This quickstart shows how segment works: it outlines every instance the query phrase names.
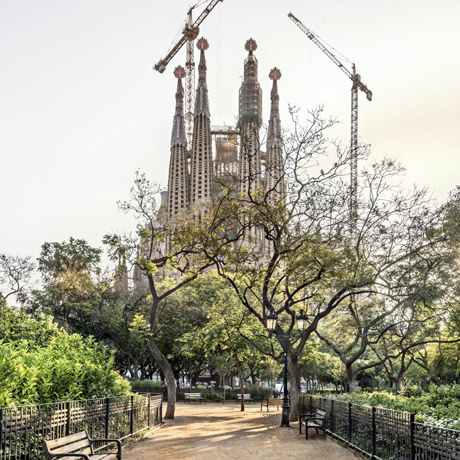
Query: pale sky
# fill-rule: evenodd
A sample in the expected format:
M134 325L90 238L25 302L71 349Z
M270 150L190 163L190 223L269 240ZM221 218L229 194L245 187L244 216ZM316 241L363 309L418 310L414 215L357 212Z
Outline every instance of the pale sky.
M0 0L0 253L37 256L44 241L62 241L72 236L85 239L98 247L105 232L132 230L133 220L117 211L116 200L125 198L138 168L166 187L175 90L174 67L185 62L185 48L175 58L162 76L151 68L165 55L184 20L190 0ZM203 23L201 33L211 43L207 55L212 124L232 123L238 111L238 90L243 69L245 40L252 37L258 41L259 79L263 89L265 122L269 113L270 69L277 65L284 75L279 83L283 125L288 126L287 103L300 106L304 111L323 103L328 114L338 117L342 124L335 132L348 144L350 127L350 80L286 17L290 10L316 33L357 64L358 71L375 95L372 103L360 95L360 140L371 144L373 157L391 156L400 159L408 170L406 182L430 187L440 200L459 183L460 85L460 2L456 0L321 0L223 0Z

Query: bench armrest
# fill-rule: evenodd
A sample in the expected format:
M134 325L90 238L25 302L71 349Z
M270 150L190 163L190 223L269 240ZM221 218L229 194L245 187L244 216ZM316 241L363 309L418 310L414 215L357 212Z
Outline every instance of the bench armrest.
M121 459L121 448L122 450L121 441L118 439L90 439L90 444L92 444L98 442L116 443L117 445L117 455L118 459Z
M309 421L319 421L323 424L325 420L325 418L311 417L306 417L306 420Z

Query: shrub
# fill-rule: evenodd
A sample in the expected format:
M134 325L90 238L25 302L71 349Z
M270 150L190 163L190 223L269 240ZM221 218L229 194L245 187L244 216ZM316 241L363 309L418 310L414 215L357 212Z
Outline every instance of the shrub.
M136 380L131 380L130 382L132 390L137 391L143 391L155 393L156 392L160 393L163 388L165 388L165 386L163 382L155 382L151 380L142 380L134 381Z
M0 305L0 407L23 404L33 404L64 400L116 396L129 393L129 385L114 369L114 357L107 347L98 345L91 337L86 339L76 334L69 334L57 327L50 318L44 316L37 320L22 313L17 313L5 306Z
M355 404L381 407L389 409L415 413L417 421L433 425L454 429L460 429L460 385L443 386L439 387L431 385L429 392L421 392L417 390L409 390L406 395L398 395L392 392L384 391L370 393L359 391L354 393L331 396L334 399Z
M220 393L212 391L210 393L206 392L203 392L201 395L206 397L208 401L217 402L222 402L224 401L224 397L223 393Z

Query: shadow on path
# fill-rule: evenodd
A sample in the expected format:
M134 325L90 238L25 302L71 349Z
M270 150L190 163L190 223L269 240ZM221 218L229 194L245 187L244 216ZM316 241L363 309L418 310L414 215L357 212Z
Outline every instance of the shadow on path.
M210 404L199 406L184 405L179 403L176 407L176 420L168 421L165 426L136 443L127 446L123 456L124 460L168 459L207 460L242 460L301 459L322 460L356 460L355 454L341 446L330 438L311 433L310 441L306 441L303 435L299 435L297 422L290 428L279 428L281 412L262 412L257 408L248 408L242 413L237 406Z

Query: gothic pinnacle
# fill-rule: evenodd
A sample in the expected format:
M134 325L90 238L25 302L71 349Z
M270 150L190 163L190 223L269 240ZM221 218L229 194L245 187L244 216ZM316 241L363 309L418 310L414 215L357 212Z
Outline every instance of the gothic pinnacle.
M179 66L174 69L174 75L178 80L177 84L176 99L176 106L171 139L171 145L180 144L185 146L186 140L185 133L184 116L183 109L184 93L184 89L182 84L182 80L185 76L185 71L183 67Z
M271 93L271 97L272 103L276 103L277 104L279 100L278 88L277 83L281 78L282 74L280 70L276 67L275 67L270 71L269 76L269 78L273 81L273 85Z
M198 68L199 74L195 103L195 116L200 114L204 114L209 117L210 115L207 84L206 79L207 64L206 66L205 50L209 49L209 44L207 40L202 37L197 41L197 47L201 52L200 60Z
M277 81L281 79L282 74L280 70L276 67L275 67L270 71L269 76L269 78L274 81Z
M178 79L182 79L184 78L186 74L185 69L181 66L180 65L176 67L174 71L174 76Z
M268 147L270 147L281 139L281 128L279 110L279 99L278 86L277 82L281 79L282 74L280 70L275 66L269 73L269 77L273 82L273 86L271 92L271 107L269 123L268 140Z
M257 42L252 38L251 38L247 40L245 45L245 49L252 55L255 50L257 50Z

